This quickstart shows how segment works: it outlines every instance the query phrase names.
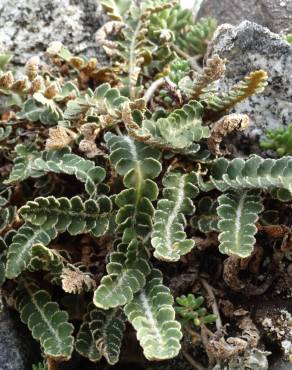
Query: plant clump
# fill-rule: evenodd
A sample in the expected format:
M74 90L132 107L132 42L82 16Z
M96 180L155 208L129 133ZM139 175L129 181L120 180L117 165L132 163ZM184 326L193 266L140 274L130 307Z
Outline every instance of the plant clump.
M110 20L97 32L96 39L108 56L108 66L101 65L97 59L74 55L62 44L55 42L47 50L48 63L35 56L28 61L22 77L9 70L10 54L0 54L0 99L4 103L0 123L0 234L0 281L2 298L17 310L41 348L45 363L36 365L34 369L56 369L59 363L70 359L74 351L95 364L103 358L110 365L116 364L125 350L122 343L135 334L146 359L150 361L170 360L182 353L186 360L201 367L231 366L257 361L264 370L268 353L259 346L259 333L248 311L241 307L234 308L229 293L224 292L223 285L233 292L262 294L272 271L281 261L283 270L289 266L285 257L291 241L288 218L278 212L287 208L292 196L292 157L288 155L275 159L252 155L246 158L234 158L224 140L230 133L243 131L249 124L249 117L229 112L238 102L264 90L269 75L263 70L254 71L222 95L218 87L227 62L216 55L203 64L203 57L215 27L213 19L205 19L195 22L190 11L182 10L175 1L148 0L136 5L132 1L103 0L102 5ZM260 242L273 254L268 260ZM232 324L233 332L228 332L228 323Z

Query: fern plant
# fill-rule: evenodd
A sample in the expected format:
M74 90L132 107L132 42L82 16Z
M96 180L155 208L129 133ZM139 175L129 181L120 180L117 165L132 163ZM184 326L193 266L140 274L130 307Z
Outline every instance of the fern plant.
M259 218L264 210L269 211L270 202L284 203L292 199L292 158L288 154L279 159L263 158L255 154L245 158L224 157L219 147L223 137L237 129L225 114L239 102L255 93L262 93L267 81L267 73L261 70L252 72L241 82L222 95L217 85L224 74L226 61L215 55L200 69L193 59L200 60L214 28L210 19L194 23L190 12L182 10L176 2L158 0L144 1L139 5L129 1L105 0L101 2L110 20L97 32L97 39L110 57L109 67L99 65L96 59L76 56L58 42L49 46L47 53L54 65L49 72L39 69L37 59L28 60L24 76L15 80L13 73L8 69L10 56L0 54L0 97L5 103L0 123L0 209L0 282L3 298L20 312L20 316L40 345L45 365L35 365L35 369L45 369L71 358L73 351L95 363L104 358L110 366L116 364L124 349L123 344L134 331L146 358L151 361L166 360L177 356L181 349L182 329L180 321L191 320L200 328L216 319L205 312L202 297L182 296L176 300L181 307L174 309L175 298L167 286L171 279L168 273L190 258L200 256L201 250L196 248L196 240L213 237L213 243L223 258L244 258L253 255L258 237ZM217 137L220 122L230 125ZM68 307L68 297L79 303ZM208 149L219 142L216 153ZM7 97L16 99L12 106Z

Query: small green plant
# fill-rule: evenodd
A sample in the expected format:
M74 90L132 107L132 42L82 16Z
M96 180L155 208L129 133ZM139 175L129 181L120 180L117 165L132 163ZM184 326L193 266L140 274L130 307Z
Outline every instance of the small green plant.
M275 130L267 130L266 135L266 139L261 141L260 144L263 149L270 149L276 151L276 152L279 156L290 155L292 154L292 124L291 124L284 128L279 128Z
M176 357L181 349L182 329L180 323L191 322L196 326L215 322L217 316L205 312L203 296L196 297L191 294L177 298L178 307L174 308L175 298L165 283L168 267L188 258L196 248L198 236L207 238L213 233L216 247L223 254L236 258L250 257L255 249L260 214L272 199L283 203L292 199L292 157L287 155L279 159L262 158L254 154L246 158L232 158L221 147L222 138L235 130L241 131L250 123L247 116L227 113L238 103L256 93L262 93L267 83L267 73L262 70L254 71L224 93L220 92L218 82L225 72L226 61L214 54L202 69L198 64L214 29L214 21L204 20L194 23L190 12L180 9L176 2L158 0L140 2L105 0L100 3L111 19L97 33L97 40L109 56L109 65L105 67L94 58L75 56L59 42L52 43L46 52L53 66L48 70L37 57L27 61L24 77L16 77L8 68L10 55L0 55L0 95L5 107L0 119L0 283L3 297L15 308L41 347L45 365L35 365L35 369L55 369L60 362L70 360L74 350L95 364L103 358L111 366L119 361L123 339L133 330L146 358L151 361L167 360Z
M175 309L181 319L182 325L192 322L195 326L199 326L203 323L206 324L211 324L215 322L217 318L217 316L213 314L209 314L206 309L203 305L205 300L203 296L196 297L192 294L188 294L187 296L183 295L176 298L177 305L179 306L175 306Z

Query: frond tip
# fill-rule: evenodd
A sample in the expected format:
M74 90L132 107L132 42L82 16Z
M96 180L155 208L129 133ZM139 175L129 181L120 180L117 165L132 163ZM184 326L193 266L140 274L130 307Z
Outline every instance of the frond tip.
M242 192L228 192L220 196L218 200L219 205L217 209L217 213L219 217L218 227L220 231L219 238L218 237L220 243L219 248L220 252L225 254L238 256L242 258L248 257L252 253L255 242L254 236L257 230L255 224L258 219L258 214L263 211L263 207L260 195L258 194L253 194L246 191Z

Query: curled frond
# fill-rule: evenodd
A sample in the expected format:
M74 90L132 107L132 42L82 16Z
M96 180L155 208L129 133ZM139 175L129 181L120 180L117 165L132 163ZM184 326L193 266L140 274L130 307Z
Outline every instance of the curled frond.
M211 152L216 155L223 154L225 153L220 149L220 145L224 137L233 132L234 131L243 131L249 127L250 121L249 117L245 114L229 114L229 115L222 117L219 121L215 122L211 130L211 133L208 139L208 147Z
M238 256L244 258L251 255L256 240L255 240L254 236L257 230L255 223L257 222L259 213L263 211L263 207L261 197L257 194L253 194L246 191L240 192L229 192L220 196L218 200L219 205L217 209L217 213L219 217L218 226L220 232L219 237L219 249L221 253Z
M49 131L49 137L46 142L46 150L57 150L62 149L68 146L76 139L77 135L71 130L63 126L55 126L57 127L50 128Z
M135 295L132 301L125 306L124 311L128 319L137 331L137 337L143 349L145 357L149 360L156 361L168 359L176 357L180 350L180 341L182 336L180 323L175 320L175 312L172 306L173 299L168 288L163 285L161 271L153 269L147 279L145 287Z
M163 179L164 188L163 193L164 198L159 200L157 206L154 216L151 242L154 249L154 256L159 259L167 261L178 261L181 256L189 252L194 246L194 241L190 239L186 239L186 234L184 230L186 223L185 215L194 213L194 206L191 198L194 198L198 193L197 187L193 184L195 180L191 173L189 174L183 174L179 172L169 172Z

